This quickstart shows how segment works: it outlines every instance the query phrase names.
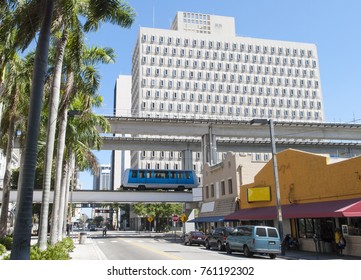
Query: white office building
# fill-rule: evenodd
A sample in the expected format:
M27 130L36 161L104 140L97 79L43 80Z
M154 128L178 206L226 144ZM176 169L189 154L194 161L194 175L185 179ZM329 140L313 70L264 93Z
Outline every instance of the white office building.
M112 189L111 165L109 164L107 165L100 165L99 167L98 174L93 176L93 190L112 190L113 188Z
M115 110L114 115L119 116L131 116L131 76L127 75L120 75L116 81L114 92L114 102ZM126 168L130 167L131 158L130 151L120 150L122 151L112 151L112 167L113 165L112 173L112 177L114 189L120 188L121 184L121 176ZM121 134L115 134L115 136L120 137L128 137L131 135Z
M236 35L234 18L196 13L178 12L169 30L141 27L132 58L131 107L128 112L135 116L154 117L248 120L259 118L271 118L277 121L320 122L324 120L323 102L316 44L241 37ZM131 165L141 168L161 168L176 169L181 168L181 152L159 152L142 151L131 153ZM197 172L201 172L202 160L200 153L193 153L193 167ZM123 115L118 109L116 104L116 115ZM269 159L268 155L264 158L258 158L265 161Z

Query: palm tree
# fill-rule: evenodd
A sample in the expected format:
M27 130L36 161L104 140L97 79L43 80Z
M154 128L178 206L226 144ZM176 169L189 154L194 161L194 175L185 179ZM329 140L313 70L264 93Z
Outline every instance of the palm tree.
M1 207L0 228L0 238L5 236L7 232L7 221L10 192L10 183L13 152L15 139L19 124L24 122L24 112L26 112L28 107L28 100L26 92L30 84L30 80L28 74L25 63L16 54L13 59L7 65L6 77L3 89L3 93L0 97L0 102L4 103L4 117L2 120L2 131L5 132L3 135L2 143L5 148L6 162L5 174L3 184L3 199Z
M98 29L100 22L109 22L117 24L123 27L130 27L134 18L133 10L128 5L118 0L74 1L63 0L62 3L62 13L59 17L60 25L63 31L63 35L59 45L59 50L64 50L67 43L68 33L72 33L74 40L77 44L72 44L76 46L71 54L76 58L75 62L80 62L79 52L84 44L83 39L83 32L94 31ZM49 179L51 176L51 165L52 155L54 148L54 143L55 127L49 128L47 145L48 149L46 163L48 165L46 179L44 179L44 191L43 202L44 212L42 215L40 234L39 240L40 248L46 247L45 223L47 215L46 209L49 202L47 193L50 189ZM57 218L59 207L61 177L60 168L57 169L54 191L54 209L52 217L53 225ZM56 114L58 109L59 91L59 87L54 87L52 94L54 97L50 104L49 119L56 120ZM61 68L63 55L59 55L54 75L54 85L60 85L61 73ZM61 149L57 151L57 163L62 165L62 153L64 145L63 141L65 137L59 137L58 145ZM58 227L52 226L50 238L50 243L54 244L57 240L56 236L59 231ZM67 115L63 113L63 121L60 121L59 131L59 135L65 134L66 121ZM86 20L85 24L82 26L78 16L84 16ZM65 126L61 124L65 122Z
M67 32L63 32L62 37L58 40L57 44L56 53L56 58L53 77L52 82L52 87L49 101L48 122L47 128L46 149L46 153L44 161L44 171L43 188L42 201L49 201L50 188L51 182L52 170L55 136L57 120L57 112L59 104L60 94L60 87L62 68L64 54L68 35ZM41 209L41 213L42 217L40 220L39 230L40 228L39 237L39 246L41 250L46 250L47 230L47 221L44 225L43 223L48 220L49 203L42 203Z
M28 15L33 14L34 9L38 15L40 15L39 11L42 6L43 8L44 1L34 1L31 3L27 3L16 1L8 0L0 2L0 8L2 12L0 16L0 96L5 99L7 98L4 94L4 78L6 74L12 66L8 66L16 60L19 61L17 57L17 50L24 49L29 45L30 41L35 35L37 28L41 22L41 18L39 16L31 19L29 17L23 15L24 11ZM12 141L14 125L17 121L15 120L22 116L18 114L18 104L13 102L4 105L10 105L12 109L6 108L7 117L3 122L10 121L8 124L3 123L3 129L5 125L8 136L7 159L8 157L7 171L5 175L5 185L9 183L10 169L9 159L11 159L12 149ZM0 235L6 234L6 226L9 189L6 185L4 192L2 208L3 208L1 220ZM13 89L26 88L18 83ZM29 19L30 19L32 24L27 24ZM22 95L15 95L21 99ZM5 79L10 82L9 76ZM17 100L12 97L8 100ZM25 76L29 76L27 71ZM9 73L13 77L14 73ZM17 80L20 81L20 75ZM27 86L30 83L26 82ZM2 107L1 101L0 106Z
M94 99L99 86L99 76L92 64L99 62L108 63L114 61L114 54L112 49L90 48L89 50L85 50L83 56L83 63L82 68L78 71L81 73L77 77L76 81L73 83L74 79L70 79L68 80L74 84L68 84L67 89L63 97L62 103L62 107L60 111L60 126L58 136L57 162L56 167L56 175L55 173L56 183L55 188L57 188L57 183L60 187L60 191L58 196L55 196L54 202L54 209L52 217L52 221L59 221L58 228L51 232L50 243L54 244L62 238L62 233L61 229L63 225L64 202L60 202L60 200L65 200L65 189L61 190L61 179L63 174L62 169L62 160L64 152L67 122L69 101L73 99L76 95L70 95L76 92L78 96L84 96L81 109L84 116L82 119L84 122L83 128L89 131L91 128L96 137L99 138L99 133L96 126L100 124L98 123L93 124L90 118L84 118L90 114L92 107L97 104L93 102L101 98ZM74 77L74 73L70 65L68 69L67 77ZM91 137L86 143L91 147L95 146L91 142L92 138ZM59 203L55 204L57 198L59 199ZM100 149L99 144L95 148ZM56 207L60 207L58 211ZM99 116L97 120L101 119Z
M21 174L22 181L21 188L19 195L19 204L17 208L18 215L15 224L12 248L10 258L13 260L18 259L22 259L26 260L30 259L30 245L32 217L33 190L34 188L35 171L37 156L37 145L40 123L40 117L42 105L42 99L44 88L44 84L48 63L48 55L50 34L50 30L54 5L55 0L48 0L45 5L39 37L36 49L36 54L35 58L31 92L30 99L30 107L26 137L27 135L24 154L24 162Z
M99 127L104 131L109 131L110 127L108 122L104 117L95 115L91 112L91 108L86 108L87 105L98 107L101 103L101 96L91 97L87 95L81 95L76 97L76 101L73 101L71 108L73 110L84 112L81 115L70 119L67 126L66 142L70 144L66 147L66 155L64 162L65 172L63 168L62 189L62 194L61 198L65 203L61 203L59 219L59 229L63 228L59 232L59 239L61 239L61 235L65 235L66 223L63 222L68 213L67 208L68 203L67 199L69 190L70 178L73 177L70 173L75 172L75 162L79 170L90 169L93 173L97 172L98 163L92 151L94 149L99 150L102 143L98 128ZM83 99L91 99L90 102Z

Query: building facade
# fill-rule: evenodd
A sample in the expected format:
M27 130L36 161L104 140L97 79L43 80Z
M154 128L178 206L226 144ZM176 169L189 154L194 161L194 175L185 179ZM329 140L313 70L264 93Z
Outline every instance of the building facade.
M108 165L100 165L99 167L98 174L94 175L93 178L93 190L113 190L112 181L112 169L110 164Z
M203 200L200 206L200 210L197 218L192 221L193 222L203 223L203 229L208 231L212 227L216 227L225 224L224 217L232 213L238 209L238 205L240 194L240 185L247 184L253 182L255 176L264 166L269 159L261 160L255 157L255 154L249 153L238 153L228 152L225 157L224 160L215 165L211 165L207 163L204 166L202 175L203 179Z
M114 90L114 104L115 108L114 113L115 116L127 116L131 115L131 75L121 75L117 78ZM121 177L125 169L130 167L130 157L131 159L130 151L116 150L112 152L112 187L113 185L115 190L121 186ZM131 135L122 135L116 134L113 136L122 137L126 137Z
M136 116L151 117L228 119L247 120L255 118L270 118L281 121L323 122L324 117L317 49L314 44L261 39L236 36L234 18L196 13L178 12L174 20L170 30L141 27L132 58L132 66L131 113ZM143 168L179 168L181 164L179 157L169 154L134 152L132 156L132 165ZM197 162L197 154L193 153L194 167L200 174L203 162Z
M361 156L342 160L334 160L327 156L317 155L296 150L288 149L277 154L280 191L280 203L282 211L284 232L298 238L301 250L314 251L315 247L313 236L317 235L318 245L322 252L331 252L335 250L334 233L337 227L342 228L347 241L347 245L344 251L345 255L361 256L361 195L360 191L361 183L360 168ZM274 182L273 167L271 160L256 174L252 183L240 185L239 210L232 214L225 217L226 220L236 220L246 223L256 223L277 224L276 193Z

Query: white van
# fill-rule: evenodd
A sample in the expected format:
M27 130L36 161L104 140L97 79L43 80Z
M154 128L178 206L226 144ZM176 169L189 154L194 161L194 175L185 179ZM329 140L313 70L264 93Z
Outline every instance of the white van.
M254 253L263 254L268 254L272 260L273 259L276 258L276 255L281 253L281 242L279 234L277 228L272 227L262 226L244 225L246 226L241 226L235 227L233 232L227 237L225 246L228 254L230 254L235 251L239 252L243 252L246 257L252 257Z

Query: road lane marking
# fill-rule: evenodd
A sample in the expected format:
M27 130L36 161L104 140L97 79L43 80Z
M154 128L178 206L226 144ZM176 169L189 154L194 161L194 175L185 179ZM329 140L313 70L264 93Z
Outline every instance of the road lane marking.
M138 247L152 252L175 260L185 260L185 259L178 256L176 256L172 254L166 253L166 252L155 249L152 248L142 244L136 243L127 240L123 240L121 239L119 240L129 243L133 243L131 244ZM143 240L142 242L144 242Z

